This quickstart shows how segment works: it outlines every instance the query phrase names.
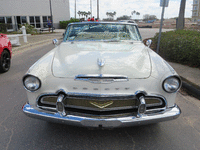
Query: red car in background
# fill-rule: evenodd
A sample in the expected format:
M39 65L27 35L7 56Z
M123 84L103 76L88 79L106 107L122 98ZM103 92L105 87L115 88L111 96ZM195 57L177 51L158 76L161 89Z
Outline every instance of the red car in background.
M11 61L12 52L12 48L11 43L6 34L0 34L0 73L3 73L8 71L10 67Z

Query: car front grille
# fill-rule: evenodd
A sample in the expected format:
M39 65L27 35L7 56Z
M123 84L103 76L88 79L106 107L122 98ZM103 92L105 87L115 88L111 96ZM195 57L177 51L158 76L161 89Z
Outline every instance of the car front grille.
M71 114L76 113L82 114L99 115L117 115L122 114L133 113L137 112L138 106L138 101L137 97L132 95L126 96L118 96L116 95L112 96L100 95L102 96L96 95L65 95L63 102L65 106L65 110L69 113ZM44 95L38 98L38 107L44 109L53 110L51 111L56 111L56 104L58 96L59 95ZM147 109L148 110L155 109L164 108L166 104L163 98L159 97L151 96L146 96L145 98Z

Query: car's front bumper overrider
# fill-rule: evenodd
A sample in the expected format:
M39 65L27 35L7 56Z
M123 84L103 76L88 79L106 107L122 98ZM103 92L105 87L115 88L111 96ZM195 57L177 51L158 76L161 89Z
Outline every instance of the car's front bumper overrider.
M80 126L87 127L95 127L108 128L123 127L141 125L150 124L165 121L172 120L178 118L181 113L181 112L180 108L176 105L174 107L168 108L163 111L158 113L146 114L139 116L141 117L131 116L118 118L100 119L95 118L83 117L71 115L62 116L61 114L57 113L49 113L46 111L39 111L33 108L30 104L26 103L23 107L23 111L26 115L30 117L44 120L53 122L62 123L70 125Z

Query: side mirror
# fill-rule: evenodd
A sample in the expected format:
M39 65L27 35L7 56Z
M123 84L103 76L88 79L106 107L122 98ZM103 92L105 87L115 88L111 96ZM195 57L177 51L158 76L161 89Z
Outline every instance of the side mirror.
M57 39L53 39L52 43L56 46L54 47L58 46L58 42L59 43Z
M146 41L146 44L149 48L152 42L152 40L150 39Z

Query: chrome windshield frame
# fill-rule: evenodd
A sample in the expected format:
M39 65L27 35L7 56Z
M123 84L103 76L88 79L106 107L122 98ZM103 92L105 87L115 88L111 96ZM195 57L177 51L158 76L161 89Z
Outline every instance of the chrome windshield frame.
M70 28L71 27L74 25L78 25L76 26L81 25L79 26L90 25L92 26L97 25L102 25L100 24L105 25L105 24L114 25L123 25L130 26L134 26L134 29L137 35L137 40L132 39L130 40L125 40L128 41L142 41L142 38L140 32L139 32L137 24L133 23L116 22L115 22L75 22L77 23L72 23L68 24L67 29L66 27L65 35L63 39L63 42L67 42L68 41L72 42L75 41L92 41L88 39L89 40L68 40L69 37L67 36L69 36ZM107 39L102 39L100 40L92 40L95 41L110 41ZM122 41L124 40L120 40L118 41Z

